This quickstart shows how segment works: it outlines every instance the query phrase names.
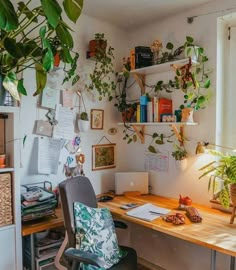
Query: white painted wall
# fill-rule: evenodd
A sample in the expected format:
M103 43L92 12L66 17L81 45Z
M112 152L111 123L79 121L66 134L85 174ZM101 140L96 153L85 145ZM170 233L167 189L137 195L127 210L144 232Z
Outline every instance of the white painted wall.
M104 32L109 42L115 49L116 65L119 70L122 57L128 54L131 47L138 45L150 45L153 40L158 38L162 40L165 45L167 41L173 42L177 48L185 39L186 35L193 36L198 43L205 48L210 60L208 65L213 71L211 76L213 93L215 93L216 83L216 65L217 17L226 13L221 11L233 7L235 0L220 1L219 0L204 6L150 25L131 33L126 33L106 23L82 15L77 24L74 34L76 49L80 54L80 59L78 71L82 74L82 81L87 79L89 70L91 70L93 63L85 58L88 43L95 32ZM109 128L116 127L119 120L118 112L113 107L111 103L105 102L97 102L87 94L86 101L87 110L94 108L105 110L105 122L103 131L91 131L81 135L83 152L86 156L86 162L84 168L85 173L91 180L97 194L114 188L114 171L144 171L144 154L150 140L146 137L147 143L143 145L139 143L127 145L122 139L122 127L118 127L118 134L112 136L107 133ZM210 196L207 191L207 181L198 180L199 173L198 168L205 162L202 157L195 157L194 153L197 141L215 141L216 116L215 95L208 108L195 114L195 120L199 122L199 127L186 127L186 136L190 141L186 141L186 147L191 156L188 160L188 169L184 172L180 172L175 169L174 160L170 156L169 172L165 173L151 172L150 177L153 193L176 198L181 194L190 196L194 202L208 204ZM169 270L192 269L209 269L210 251L183 241L147 230L134 225L130 225L130 241L137 249L140 256ZM35 135L32 135L35 120L42 119L47 111L37 108L37 99L31 95L35 90L33 75L29 72L26 77L29 95L22 99L21 116L21 138L27 134L26 144L21 153L21 184L47 180L51 180L55 185L66 178L61 169L66 156L61 159L57 175L38 175L33 161L35 157L34 146ZM117 169L91 172L91 146L98 143L104 134L112 142L117 143ZM221 260L217 265L217 270L227 269L229 261L227 256L220 256ZM187 24L186 17L220 11L213 14L195 18L193 24ZM151 133L155 131L169 134L169 128L164 128L159 130L155 127L148 127L147 131ZM172 146L167 143L161 148L172 151ZM75 87L82 88L82 82ZM59 85L58 90L64 87Z

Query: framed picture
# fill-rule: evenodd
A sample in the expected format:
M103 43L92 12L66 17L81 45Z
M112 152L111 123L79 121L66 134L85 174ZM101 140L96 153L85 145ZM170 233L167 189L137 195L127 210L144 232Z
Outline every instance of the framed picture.
M116 144L101 144L97 145L93 145L92 148L92 170L100 170L114 168L116 167Z
M91 112L91 129L99 129L99 130L103 129L104 117L104 110L94 109L92 109Z

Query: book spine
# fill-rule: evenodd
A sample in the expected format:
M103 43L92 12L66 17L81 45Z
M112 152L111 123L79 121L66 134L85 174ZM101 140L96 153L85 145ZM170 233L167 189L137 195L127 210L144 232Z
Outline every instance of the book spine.
M137 105L136 118L136 122L140 122L140 104Z
M147 122L153 122L153 110L152 101L149 101L147 105Z
M158 122L158 115L159 103L159 99L156 97L154 97L153 107L154 111L154 122Z
M140 122L147 122L147 105L140 105Z
M160 123L161 119L162 114L172 114L172 100L164 98L160 98L159 100L158 113L158 120Z

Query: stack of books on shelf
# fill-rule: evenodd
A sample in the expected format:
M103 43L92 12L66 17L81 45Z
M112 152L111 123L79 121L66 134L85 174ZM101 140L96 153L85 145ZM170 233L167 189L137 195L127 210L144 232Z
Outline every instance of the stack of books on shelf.
M153 53L151 51L150 47L142 46L136 46L136 47L130 50L130 56L131 66L131 70L145 67L153 65L152 64Z
M141 96L140 99L140 104L137 105L137 115L136 113L137 118L136 121L139 122L143 123L148 122L175 122L177 118L173 114L172 104L172 100L170 99L153 97L148 100L148 96Z

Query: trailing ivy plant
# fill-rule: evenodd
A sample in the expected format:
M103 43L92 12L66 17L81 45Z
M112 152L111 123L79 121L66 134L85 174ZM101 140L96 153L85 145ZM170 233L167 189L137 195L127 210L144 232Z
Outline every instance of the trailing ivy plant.
M95 65L93 71L90 75L91 82L87 85L86 86L87 89L92 91L95 90L98 92L99 96L99 100L102 100L104 96L105 97L109 97L116 87L116 84L114 80L114 70L113 66L114 54L114 48L110 46L106 46L106 47L98 45L96 48L94 57L93 57L95 61ZM103 43L107 44L107 40L106 39L104 33L95 33L95 41L99 44Z
M8 90L13 97L18 100L20 99L19 94L27 95L27 91L24 86L24 80L21 76L23 71L29 68L35 69L36 73L36 82L37 88L34 95L40 94L43 90L46 84L47 78L47 73L51 71L54 67L54 54L56 45L52 42L57 39L60 45L59 52L62 62L64 62L64 68L67 74L64 81L71 80L74 84L79 78L75 72L78 58L78 54L72 51L73 45L73 39L71 33L71 28L62 20L62 13L64 10L69 20L75 23L80 15L83 5L83 0L63 0L62 6L56 0L18 1L14 7L13 1L7 0L0 0L1 11L0 14L0 75L3 76L3 84L6 90Z

